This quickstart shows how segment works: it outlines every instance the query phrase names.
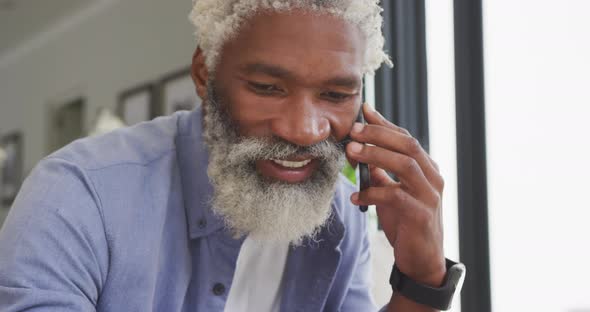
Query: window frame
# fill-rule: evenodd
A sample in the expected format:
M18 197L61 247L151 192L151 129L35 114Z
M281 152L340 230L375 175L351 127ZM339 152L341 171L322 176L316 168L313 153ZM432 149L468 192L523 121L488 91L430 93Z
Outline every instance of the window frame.
M459 231L460 258L467 268L467 273L462 292L462 310L470 311L491 312L491 292L487 186L487 171L486 148L483 40L482 0L454 0L455 65L457 147Z
M376 108L385 118L406 129L419 141L428 153L429 150L428 105L425 18L425 5L424 0L394 0L390 1L382 1L384 24L383 33L385 37L385 49L390 55L395 66L393 70L383 65L375 74L375 86Z

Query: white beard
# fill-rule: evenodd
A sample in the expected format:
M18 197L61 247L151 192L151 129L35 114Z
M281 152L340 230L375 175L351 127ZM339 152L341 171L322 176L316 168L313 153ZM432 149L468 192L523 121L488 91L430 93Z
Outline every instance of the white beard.
M229 103L218 103L213 85L209 83L209 95L203 115L204 139L209 151L208 175L213 186L214 192L211 204L213 211L223 219L227 228L237 237L248 235L256 240L282 242L298 245L306 238L313 239L331 215L331 205L338 175L344 164L345 158L342 146L332 141L325 141L309 147L297 146L283 140L272 138L239 137L235 125L222 106ZM295 184L291 184L263 177L257 172L254 164L257 159L280 159L297 154L309 154L320 160L320 165L308 180Z

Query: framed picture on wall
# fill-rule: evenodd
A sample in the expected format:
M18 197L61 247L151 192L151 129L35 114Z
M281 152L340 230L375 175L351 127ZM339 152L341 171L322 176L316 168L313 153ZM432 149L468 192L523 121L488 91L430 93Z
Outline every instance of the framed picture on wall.
M154 118L158 115L158 112L155 93L156 89L154 84L146 83L127 90L121 93L118 100L117 113L126 125L130 126L144 121L148 121Z
M19 132L15 132L4 135L0 139L0 147L2 155L2 164L0 164L0 193L1 205L5 208L9 208L16 197L20 187L22 179L23 155L23 135Z
M172 73L166 76L161 80L160 85L161 113L164 115L169 115L177 111L184 110L192 110L201 105L201 100L196 93L194 84L190 74L190 68L186 68Z

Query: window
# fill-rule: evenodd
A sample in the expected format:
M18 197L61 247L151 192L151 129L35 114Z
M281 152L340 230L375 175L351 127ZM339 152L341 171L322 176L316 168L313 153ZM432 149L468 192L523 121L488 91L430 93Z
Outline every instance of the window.
M489 0L484 2L484 21L486 56L486 108L489 169L489 205L492 302L495 311L554 311L575 312L590 311L589 283L590 277L590 261L588 221L590 217L588 198L590 146L588 135L590 68L590 21L588 17L590 2L581 0L552 1L544 0Z

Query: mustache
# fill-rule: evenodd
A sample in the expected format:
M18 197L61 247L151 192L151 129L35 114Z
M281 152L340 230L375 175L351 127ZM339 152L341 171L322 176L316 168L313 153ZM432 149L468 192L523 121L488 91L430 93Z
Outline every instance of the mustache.
M230 163L234 163L253 162L259 160L282 159L290 157L307 156L322 160L338 160L345 152L345 146L353 140L348 134L344 139L338 141L332 136L325 140L309 146L301 146L290 142L278 136L264 137L245 137L238 134L238 127L230 117L226 107L220 104L221 100L214 80L209 80L207 87L209 96L206 101L210 107L210 114L215 115L225 127L226 137L231 143L226 160Z
M227 160L230 162L251 162L259 160L282 159L290 157L305 156L328 161L339 159L344 153L344 147L350 142L350 138L338 141L331 137L321 142L308 146L301 146L287 141L279 137L262 138L242 137L232 147Z

